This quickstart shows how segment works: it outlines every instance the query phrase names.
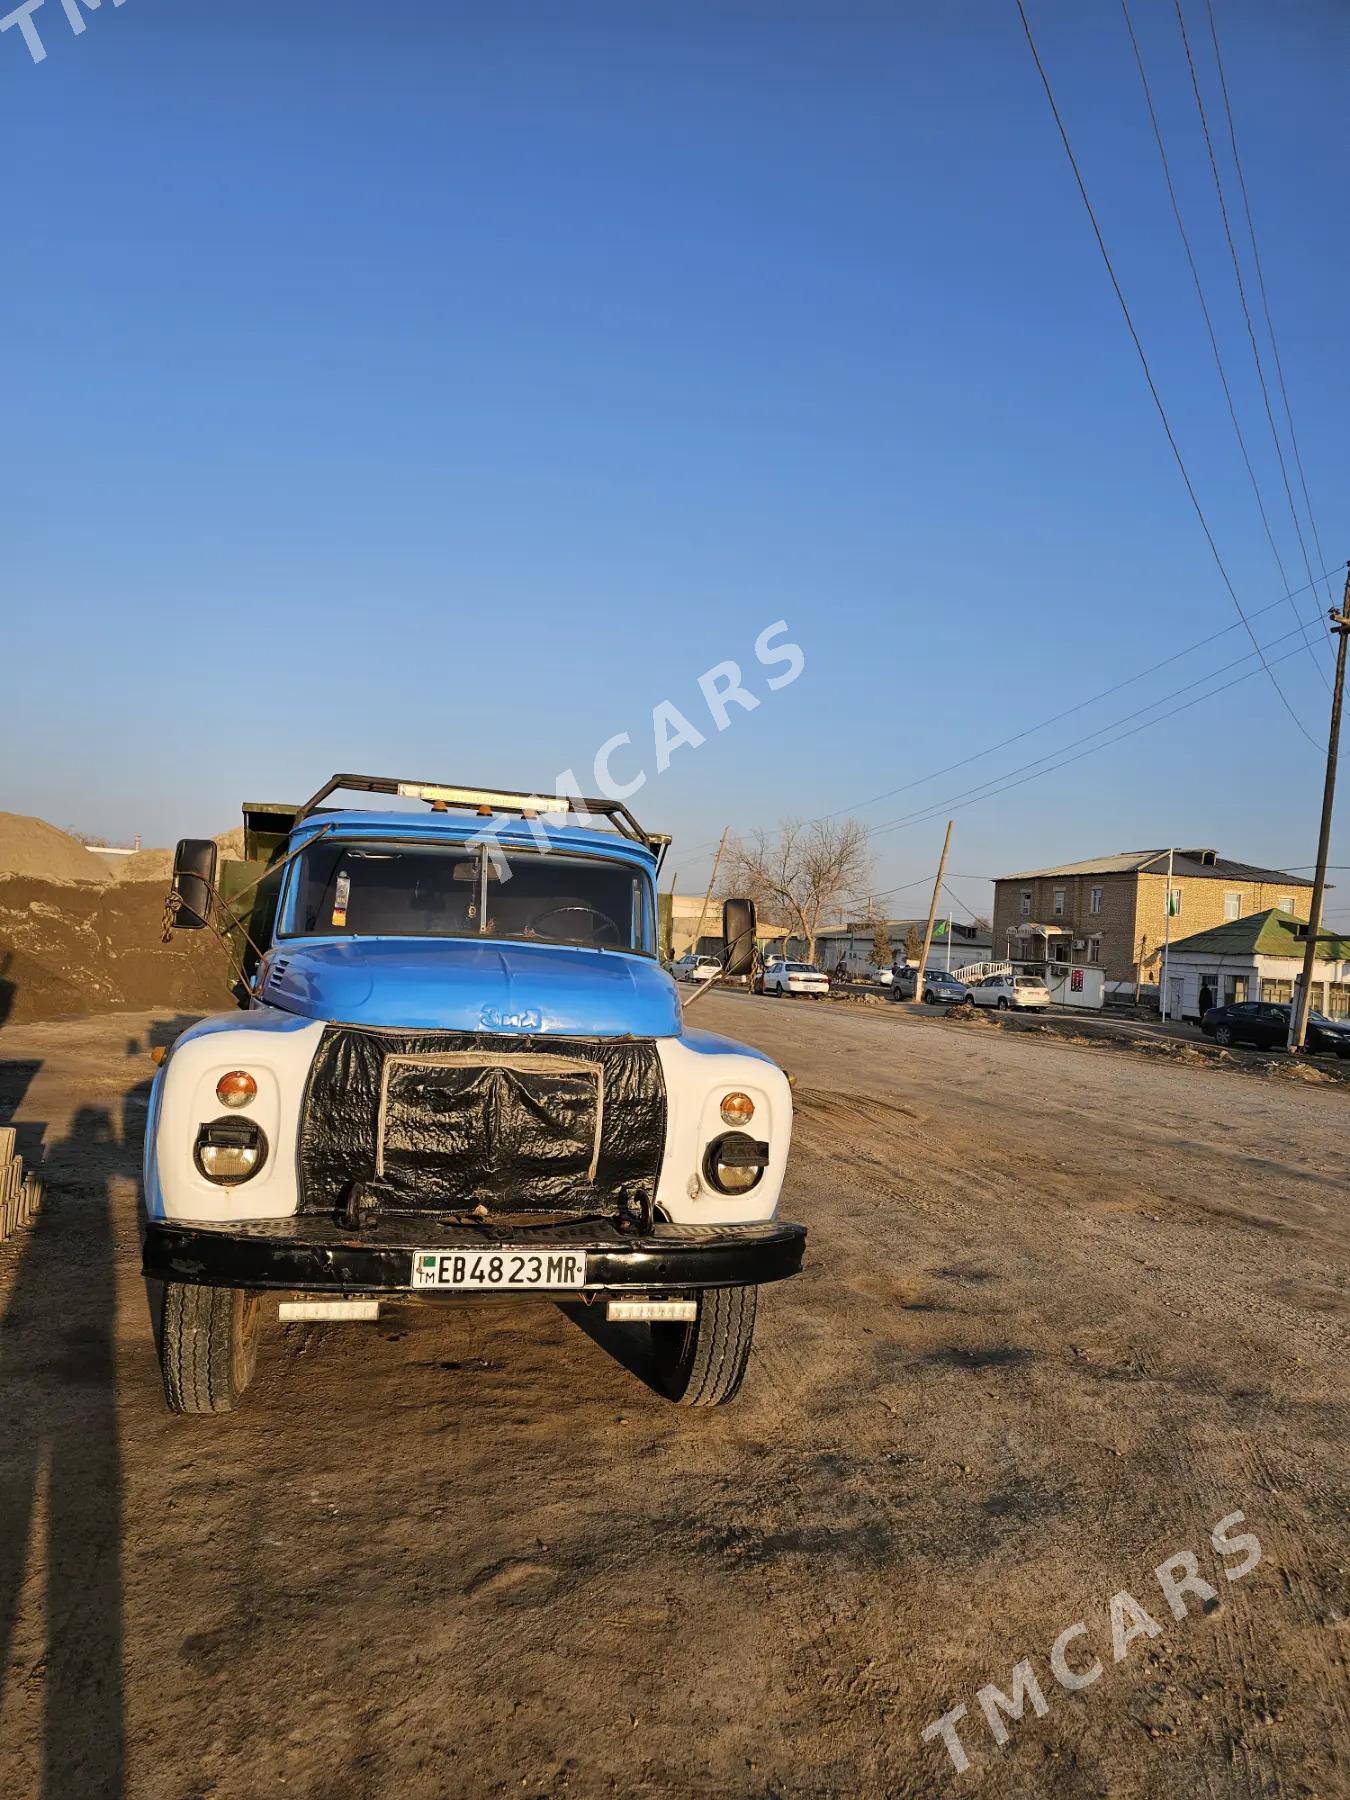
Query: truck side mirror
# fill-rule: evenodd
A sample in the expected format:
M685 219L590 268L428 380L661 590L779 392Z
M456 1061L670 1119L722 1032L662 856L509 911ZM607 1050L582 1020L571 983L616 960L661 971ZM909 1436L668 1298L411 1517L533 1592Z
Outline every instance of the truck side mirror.
M744 976L752 971L756 950L756 909L753 900L742 898L725 900L723 908L723 975L730 977Z
M217 847L213 840L184 839L179 841L175 850L172 890L180 902L172 921L175 928L200 929L209 923L212 894L216 886Z

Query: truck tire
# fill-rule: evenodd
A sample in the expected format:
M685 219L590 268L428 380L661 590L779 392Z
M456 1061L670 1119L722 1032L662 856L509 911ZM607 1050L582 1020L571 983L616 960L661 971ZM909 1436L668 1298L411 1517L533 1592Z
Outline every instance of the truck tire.
M750 1355L756 1311L757 1286L750 1285L700 1290L698 1318L686 1324L654 1325L652 1329L659 1385L668 1398L688 1406L712 1406L729 1402L739 1390Z
M253 1377L256 1362L259 1304L257 1295L238 1289L169 1282L164 1287L160 1358L166 1399L170 1410L179 1413L217 1413L231 1411Z

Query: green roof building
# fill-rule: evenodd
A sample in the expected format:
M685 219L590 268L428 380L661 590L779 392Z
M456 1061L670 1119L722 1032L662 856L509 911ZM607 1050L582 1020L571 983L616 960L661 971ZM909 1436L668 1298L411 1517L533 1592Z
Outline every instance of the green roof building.
M1209 1006L1261 1000L1278 1003L1292 1000L1295 982L1301 974L1309 925L1276 908L1227 922L1171 943L1168 962L1169 1017L1198 1019ZM1350 1018L1350 939L1325 930L1318 934L1312 993L1312 1007L1333 1018Z

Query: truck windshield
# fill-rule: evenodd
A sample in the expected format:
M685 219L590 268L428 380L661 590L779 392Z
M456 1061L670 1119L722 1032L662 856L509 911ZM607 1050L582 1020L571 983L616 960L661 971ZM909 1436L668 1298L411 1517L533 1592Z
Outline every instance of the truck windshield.
M506 861L477 846L336 841L320 841L297 857L279 936L479 937L546 941L651 954L653 938L649 884L644 874L630 866L598 857L511 850Z

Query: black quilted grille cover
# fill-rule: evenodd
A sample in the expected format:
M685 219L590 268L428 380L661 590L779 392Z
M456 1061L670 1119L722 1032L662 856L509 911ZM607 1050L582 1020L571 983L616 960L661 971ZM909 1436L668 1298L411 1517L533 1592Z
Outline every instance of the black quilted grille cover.
M622 1190L654 1193L665 1136L666 1097L660 1060L653 1040L589 1040L440 1032L396 1032L330 1025L323 1034L308 1080L300 1129L299 1160L302 1212L331 1212L353 1180L363 1181L380 1204L393 1210L438 1212L474 1208L584 1212L614 1210Z

